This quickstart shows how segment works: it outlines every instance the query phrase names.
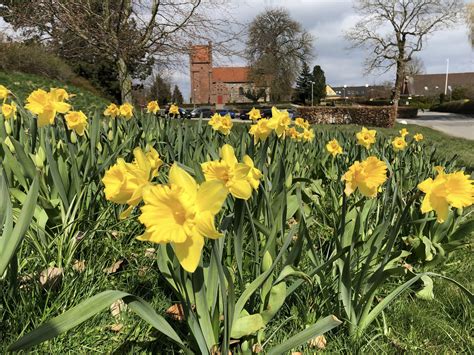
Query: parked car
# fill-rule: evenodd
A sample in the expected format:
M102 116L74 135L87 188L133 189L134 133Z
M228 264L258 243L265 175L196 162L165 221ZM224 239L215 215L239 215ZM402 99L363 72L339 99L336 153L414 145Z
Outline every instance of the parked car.
M217 110L217 114L218 113L222 116L229 114L232 119L234 119L236 116L236 111L228 109L219 109L221 110Z
M188 118L200 118L202 114L203 119L204 118L209 118L215 113L210 109L212 108L204 107L198 107L191 110L191 111Z

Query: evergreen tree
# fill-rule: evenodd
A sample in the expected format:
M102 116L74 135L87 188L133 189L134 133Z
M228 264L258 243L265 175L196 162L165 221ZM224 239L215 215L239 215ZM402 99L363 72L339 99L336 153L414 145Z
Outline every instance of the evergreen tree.
M314 83L313 92L314 90L314 102L318 104L326 97L326 80L324 72L320 66L318 65L317 65L313 67L312 80ZM311 94L310 92L310 96L311 98Z
M302 62L302 68L301 72L298 77L296 83L295 101L300 102L304 104L311 101L311 86L312 76L310 72L310 69L306 62Z
M176 85L175 85L172 96L172 100L175 104L179 105L183 104L183 96L178 86Z
M150 100L157 100L160 105L165 105L171 102L172 98L171 87L170 83L164 78L157 74L154 78L151 86L149 94Z

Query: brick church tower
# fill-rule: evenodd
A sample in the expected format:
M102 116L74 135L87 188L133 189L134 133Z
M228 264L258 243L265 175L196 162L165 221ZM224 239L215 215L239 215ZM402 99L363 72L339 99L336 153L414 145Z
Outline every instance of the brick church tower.
M191 94L190 95L193 104L210 104L211 100L211 87L212 65L212 44L210 41L207 45L197 45L191 46L190 53Z

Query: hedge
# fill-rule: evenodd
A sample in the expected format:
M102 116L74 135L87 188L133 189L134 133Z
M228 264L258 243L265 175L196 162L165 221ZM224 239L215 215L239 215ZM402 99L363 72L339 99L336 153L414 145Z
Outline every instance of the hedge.
M322 124L354 124L381 127L393 127L395 123L395 112L393 106L338 106L334 107L322 106L317 106L313 107L300 107L298 110L302 117L306 119L311 123Z
M418 108L414 107L399 106L398 109L398 115L397 113L398 118L416 118L418 113Z
M430 110L433 111L444 112L464 114L474 114L474 101L470 100L459 100L455 101L448 102L441 104L432 106Z

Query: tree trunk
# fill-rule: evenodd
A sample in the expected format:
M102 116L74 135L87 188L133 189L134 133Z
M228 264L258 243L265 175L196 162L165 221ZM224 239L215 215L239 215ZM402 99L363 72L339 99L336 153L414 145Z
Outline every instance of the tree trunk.
M394 90L392 98L394 108L397 113L400 98L401 94L401 91L404 80L405 74L405 62L402 55L397 61L396 72L396 77Z
M132 101L132 78L125 61L123 58L119 57L116 62L118 73L119 85L121 93L121 98L122 104L126 102L131 103Z

